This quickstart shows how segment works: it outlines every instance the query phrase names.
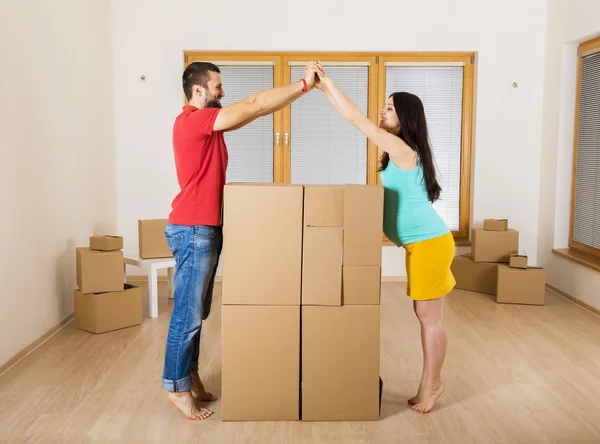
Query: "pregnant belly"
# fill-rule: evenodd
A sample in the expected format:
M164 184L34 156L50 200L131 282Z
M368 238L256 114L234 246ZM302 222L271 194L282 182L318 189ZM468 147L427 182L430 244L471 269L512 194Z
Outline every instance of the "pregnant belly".
M443 222L433 207L424 205L419 207L414 207L409 210L399 211L386 211L384 208L384 233L390 240L397 243L404 238L418 236L425 236L443 229Z

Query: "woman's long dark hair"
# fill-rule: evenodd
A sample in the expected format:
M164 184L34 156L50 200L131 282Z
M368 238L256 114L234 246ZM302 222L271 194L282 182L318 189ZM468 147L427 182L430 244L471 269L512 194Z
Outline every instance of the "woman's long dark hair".
M424 179L429 200L433 203L440 198L441 188L436 177L436 172L431 147L429 141L428 131L425 113L423 105L418 96L405 92L396 92L391 95L400 124L400 131L398 135L404 142L416 152L422 166ZM381 158L381 165L379 171L383 171L387 168L390 159L388 153L385 151Z

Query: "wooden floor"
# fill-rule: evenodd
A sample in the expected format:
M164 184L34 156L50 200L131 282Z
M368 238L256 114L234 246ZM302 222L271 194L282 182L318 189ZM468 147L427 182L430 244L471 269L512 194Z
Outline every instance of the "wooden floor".
M421 368L419 329L403 284L385 283L382 290L381 371L384 382L382 417L380 421L363 423L310 423L294 422L224 423L220 421L220 403L213 404L217 413L207 421L193 422L185 420L167 400L160 386L164 348L172 302L165 298L166 292L162 287L159 319L145 318L142 326L101 335L93 335L76 329L70 324L0 378L0 443L261 443L449 443L560 443L571 444L600 442L600 318L556 295L547 292L547 305L543 307L497 305L490 297L456 290L449 298L446 311L449 336L449 351L444 377L448 389L433 412L426 416L409 410L406 401L416 390ZM208 388L218 394L220 390L220 289L217 285L213 312L205 325L202 341L201 372Z

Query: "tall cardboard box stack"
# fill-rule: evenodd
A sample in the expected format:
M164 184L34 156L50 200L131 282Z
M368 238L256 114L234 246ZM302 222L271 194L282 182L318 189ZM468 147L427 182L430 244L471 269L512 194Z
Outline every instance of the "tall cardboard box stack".
M355 420L373 420L379 418L379 368L381 253L381 239L383 207L383 188L376 186L306 186L304 201L304 235L302 289L302 369L301 373L302 419L309 421Z
M224 230L222 306L222 420L366 420L378 418L380 401L379 355L379 312L381 269L381 242L383 191L379 186L307 186L275 184L229 184L225 187L223 216Z
M123 239L118 236L91 236L90 241L90 247L76 249L77 282L78 288L74 292L74 301L75 323L76 327L93 333L100 333L141 324L142 320L142 297L140 288L124 283Z
M540 305L544 305L545 283L545 273L543 269L536 267L529 267L527 263L527 256L519 253L519 232L509 228L507 219L485 219L483 228L472 229L472 254L459 256L454 259L452 266L452 271L457 282L456 288L495 295L497 303L506 303Z
M225 187L223 219L224 233L222 300L222 419L226 421L275 420L298 420L300 416L300 313L301 291L303 187L298 185L268 184L229 184Z

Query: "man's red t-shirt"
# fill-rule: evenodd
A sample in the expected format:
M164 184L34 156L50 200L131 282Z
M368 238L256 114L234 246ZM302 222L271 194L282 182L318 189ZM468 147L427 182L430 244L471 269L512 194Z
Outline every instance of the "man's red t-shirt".
M223 191L225 183L228 160L228 154L222 131L213 132L213 127L220 108L209 108L199 109L193 106L184 106L181 114L176 118L173 129L173 145L177 176L181 191L172 202L172 211L169 216L169 223L183 225L199 225L220 226Z

